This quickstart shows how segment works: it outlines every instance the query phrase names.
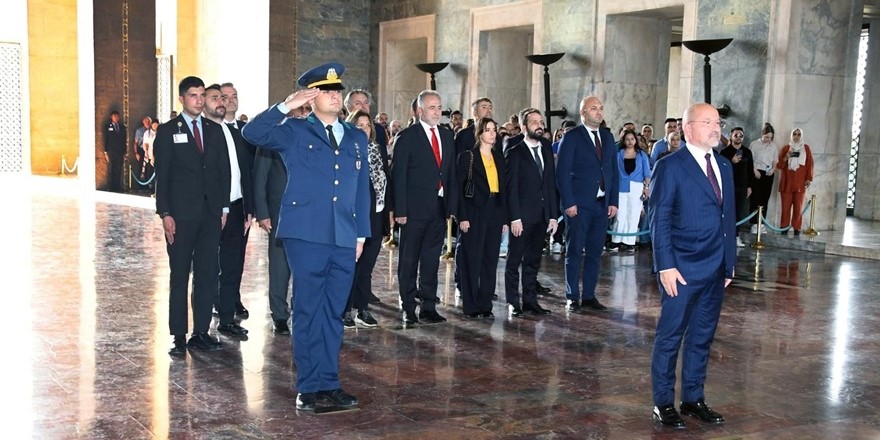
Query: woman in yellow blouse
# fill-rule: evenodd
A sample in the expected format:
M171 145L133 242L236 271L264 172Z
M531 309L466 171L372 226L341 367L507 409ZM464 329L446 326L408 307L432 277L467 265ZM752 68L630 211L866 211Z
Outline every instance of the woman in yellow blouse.
M458 215L458 223L461 231L460 242L456 257L456 263L460 273L460 289L464 315L470 318L493 318L492 307L500 245L501 233L507 228L508 216L502 191L506 186L506 174L502 152L494 149L498 126L492 118L482 118L477 123L476 133L477 143L473 148L460 154L457 161L457 171L462 192ZM468 186L473 189L469 195Z

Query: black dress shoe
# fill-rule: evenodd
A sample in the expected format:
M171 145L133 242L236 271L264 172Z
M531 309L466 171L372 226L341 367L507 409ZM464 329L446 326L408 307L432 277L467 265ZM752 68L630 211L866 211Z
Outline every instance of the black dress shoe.
M206 332L198 333L193 334L187 343L187 346L192 349L207 351L212 351L221 349L223 344L216 340Z
M480 313L481 318L488 319L494 319L494 315L492 311L485 311Z
M607 310L607 307L606 307L600 303L597 299L593 298L594 299L585 300L582 302L582 306L585 307L598 311Z
M379 304L382 302L380 298L375 295L376 294L371 293L370 295L369 302L371 304Z
M523 315L523 310L517 305L509 304L508 307L510 316L517 317L519 317Z
M415 325L419 324L419 320L416 316L414 312L403 312L402 318L401 319L403 324L406 325Z
M538 282L536 281L535 285L535 289L538 293L545 294L550 293L552 289L545 287Z
M185 336L181 335L175 335L173 340L173 344L170 350L169 349L169 354L175 356L185 355L186 351L186 341Z
M682 415L688 415L697 418L703 422L711 424L724 424L724 417L717 413L707 406L703 400L695 402L681 402L680 409Z
M567 300L566 310L571 313L578 313L582 310L580 304L578 300Z
M334 406L351 407L358 405L358 399L354 396L350 395L340 388L328 391L322 391L317 393L318 397Z
M220 324L217 327L217 331L228 335L235 336L243 336L248 334L248 330L244 328L238 324L233 322L234 323Z
M524 304L521 311L532 313L538 315L547 315L552 314L550 310L542 308L537 302L533 304Z
M463 313L464 316L470 319L480 319L482 315L482 312L472 312L470 313Z
M287 320L281 319L275 319L273 326L273 332L277 334L288 335L290 334L290 330L287 323Z
M430 324L446 322L447 319L434 310L423 311L424 310L419 312L419 320Z
M685 424L676 410L673 404L670 404L659 407L655 406L653 408L652 419L659 424L677 429L685 429Z
M241 319L248 319L249 317L249 311L245 308L241 302L238 302L235 307L235 313L234 311L235 316Z
M317 393L298 393L296 401L296 409L303 411L314 411L315 409L317 398Z

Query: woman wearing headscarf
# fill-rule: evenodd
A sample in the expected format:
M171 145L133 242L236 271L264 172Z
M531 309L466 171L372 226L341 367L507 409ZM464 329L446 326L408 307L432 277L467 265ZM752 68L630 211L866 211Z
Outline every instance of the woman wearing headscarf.
M780 227L785 228L790 225L794 231L795 236L799 235L802 227L802 213L805 194L813 179L813 159L810 147L803 142L803 133L801 128L795 128L791 133L791 139L789 144L784 146L779 154L777 167L780 171L780 179L779 190L781 198L781 216ZM787 236L787 231L781 233Z

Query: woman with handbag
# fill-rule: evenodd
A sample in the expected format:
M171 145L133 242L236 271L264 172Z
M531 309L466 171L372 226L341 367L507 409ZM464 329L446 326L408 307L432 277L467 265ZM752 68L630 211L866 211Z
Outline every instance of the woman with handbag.
M457 164L457 171L463 193L458 215L461 242L456 257L456 263L460 273L460 288L464 316L471 318L493 318L492 305L495 288L501 236L500 232L506 230L507 210L501 192L506 185L506 174L502 152L494 149L498 127L497 123L490 118L481 118L477 123L476 133L477 142L474 148L459 154Z

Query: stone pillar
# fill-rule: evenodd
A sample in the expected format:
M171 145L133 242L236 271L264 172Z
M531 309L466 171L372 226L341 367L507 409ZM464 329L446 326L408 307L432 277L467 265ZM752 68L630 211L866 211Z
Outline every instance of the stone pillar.
M880 220L880 182L877 176L876 170L880 169L880 126L876 123L880 115L880 84L880 20L872 19L867 21L870 25L870 37L868 41L868 48L862 112L860 141L854 215L858 218L873 220Z
M282 100L294 90L296 84L297 40L296 36L297 2L293 0L270 0L269 29L269 62L268 101L266 105Z
M815 179L806 196L817 195L816 217L814 227L819 230L842 230L845 221L847 180L851 135L853 99L859 37L862 21L863 2L859 0L782 0L771 3L769 61L764 107L768 119L777 129L776 141L781 147L789 142L790 131L796 126L804 130L804 141L811 146L815 164ZM779 214L772 198L768 220L775 224L779 223ZM773 195L778 201L778 192Z
M103 153L103 127L109 120L110 111L120 111L128 136L127 149L130 161L136 160L130 153L135 131L140 127L144 116L156 117L156 89L157 83L155 35L155 2L95 0L94 5L95 124L96 142L95 148L96 168L95 184L100 188L106 186L106 163ZM126 182L129 176L124 175Z

